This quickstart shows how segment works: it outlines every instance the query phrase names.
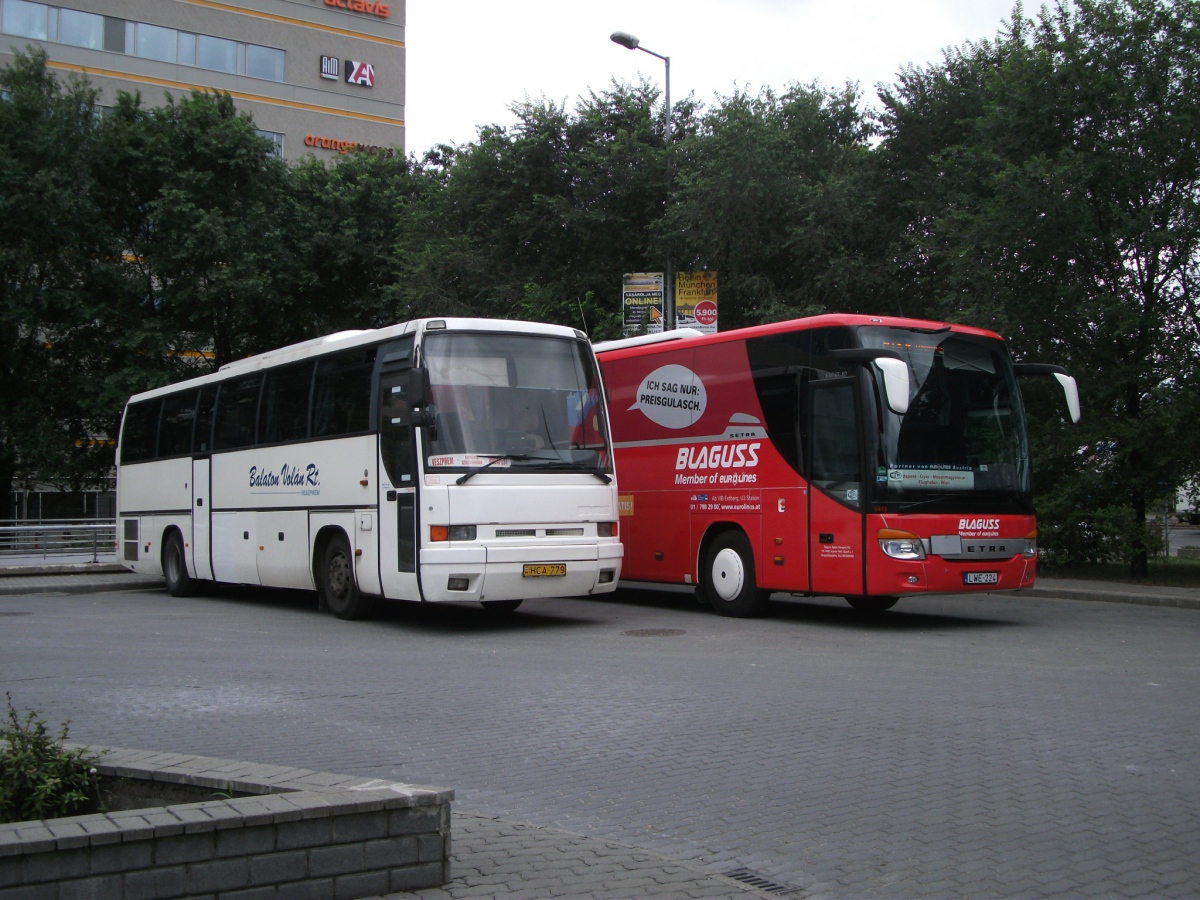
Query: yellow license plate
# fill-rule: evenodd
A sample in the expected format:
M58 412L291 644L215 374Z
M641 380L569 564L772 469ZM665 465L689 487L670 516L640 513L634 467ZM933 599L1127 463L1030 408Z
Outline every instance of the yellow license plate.
M558 564L523 564L523 577L560 577L566 575L566 563Z

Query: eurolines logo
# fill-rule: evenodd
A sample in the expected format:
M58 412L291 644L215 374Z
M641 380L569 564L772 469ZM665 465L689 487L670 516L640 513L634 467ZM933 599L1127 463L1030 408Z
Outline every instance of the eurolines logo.
M756 474L751 472L725 472L720 469L736 469L757 467L759 460L758 451L762 442L724 443L679 448L677 453L675 485L723 485L754 484L757 480ZM682 474L680 470L690 470L691 474Z

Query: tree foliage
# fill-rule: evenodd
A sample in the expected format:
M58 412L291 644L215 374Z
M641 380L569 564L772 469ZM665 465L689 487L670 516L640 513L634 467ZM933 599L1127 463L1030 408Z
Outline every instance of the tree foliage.
M951 52L940 66L905 72L895 90L885 95L883 158L903 228L902 267L923 298L923 311L938 318L988 325L1009 336L1018 356L1060 362L1076 373L1089 409L1082 430L1070 429L1043 404L1033 417L1044 520L1068 558L1122 555L1144 574L1147 559L1146 508L1200 468L1195 429L1200 413L1200 321L1196 314L1195 286L1200 260L1200 107L1194 102L1200 76L1200 9L1195 4L1105 0L1043 10L1036 22L1022 19L1019 7L1008 30L996 39Z

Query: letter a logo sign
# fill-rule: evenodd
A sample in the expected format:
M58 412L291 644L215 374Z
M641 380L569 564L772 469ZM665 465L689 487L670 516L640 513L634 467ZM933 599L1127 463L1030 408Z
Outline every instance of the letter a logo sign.
M366 62L345 60L345 77L347 82L363 86L373 87L375 82L375 73L372 65Z

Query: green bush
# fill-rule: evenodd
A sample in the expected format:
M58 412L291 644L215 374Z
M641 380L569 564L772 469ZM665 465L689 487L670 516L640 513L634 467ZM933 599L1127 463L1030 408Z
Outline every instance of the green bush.
M57 739L47 734L46 724L31 710L23 716L13 707L11 695L6 693L8 707L7 720L0 729L0 823L47 819L95 811L101 807L99 775L93 765L98 760L81 750L68 750L62 746L68 735L68 723L64 721Z

